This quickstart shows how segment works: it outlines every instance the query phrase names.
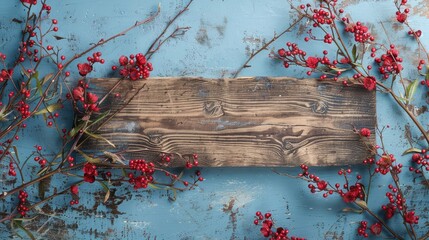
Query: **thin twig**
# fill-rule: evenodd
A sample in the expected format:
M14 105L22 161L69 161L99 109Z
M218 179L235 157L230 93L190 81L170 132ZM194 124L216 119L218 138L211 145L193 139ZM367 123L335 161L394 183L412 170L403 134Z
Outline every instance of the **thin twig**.
M283 35L291 30L297 23L301 21L304 17L302 14L300 17L287 28L282 32L278 35L276 35L269 41L256 51L253 51L249 57L241 67L236 71L232 77L232 78L236 78L244 68L250 67L248 64L255 56L264 50L267 50L268 46L270 45Z
M156 50L154 50L159 48L160 47L154 47L161 42L160 40L164 35L168 29L176 20L178 18L186 11L187 11L189 6L190 6L193 1L194 0L190 0L186 6L180 11L170 20L169 21L161 33L152 43L146 52L145 55L149 60L153 54Z

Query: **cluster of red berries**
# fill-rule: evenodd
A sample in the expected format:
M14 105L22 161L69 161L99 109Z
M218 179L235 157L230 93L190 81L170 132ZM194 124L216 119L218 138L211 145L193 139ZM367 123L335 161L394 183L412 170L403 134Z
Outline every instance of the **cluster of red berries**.
M324 43L331 44L333 41L333 36L331 34L327 33L328 34L325 34L324 38L323 42L324 40Z
M355 185L349 186L347 183L343 185L343 189L340 189L341 185L338 183L335 184L335 188L331 189L327 187L331 185L329 183L321 179L317 176L313 174L309 173L308 168L309 169L307 165L303 164L299 167L301 167L302 171L298 176L303 178L310 182L308 185L311 193L324 192L322 197L326 198L330 195L336 193L340 195L346 203L350 202L354 202L357 198L364 199L364 193L362 185L358 182L362 177L361 175L357 175L356 178L357 180ZM347 175L352 173L351 168L346 170L339 170L338 173L340 175L344 175L347 180Z
M44 158L42 158L38 156L36 156L35 158L34 156L34 161L35 161L39 163L41 168L45 167L45 166L47 162L48 161Z
M346 32L349 32L354 34L354 38L356 42L362 43L366 43L372 41L374 41L374 38L368 30L368 27L367 27L360 22L356 22L356 24L349 24L345 29Z
M128 78L132 80L145 79L149 77L150 73L153 69L152 64L148 62L146 58L142 53L135 54L137 55L131 54L129 57L125 56L121 56L119 59L119 64L121 68L119 71L120 75L125 78ZM117 70L117 66L112 66L112 70Z
M368 232L367 234L367 229L368 223L365 221L361 221L359 226L357 230L359 236L361 236L365 238L368 238L369 236ZM370 226L370 232L374 235L380 235L381 231L382 231L382 227L381 223L377 222Z
M204 181L204 179L201 174L201 171L197 170L196 172L195 170L195 175L199 178L197 180L201 182L202 181Z
M167 164L171 162L172 158L172 155L171 154L161 153L160 155L161 161L167 163Z
M91 163L87 162L85 164L83 168L84 176L84 181L86 182L93 183L95 181L95 177L99 175L98 174L97 167Z
M384 215L386 219L389 219L393 217L397 209L395 205L391 203L390 203L386 205L382 205L382 209L385 213L385 215Z
M71 156L70 155L67 159L68 162L70 167L73 167L74 166L75 158Z
M412 162L416 164L419 167L410 167L409 170L412 171L413 171L418 174L422 174L422 170L423 168L427 171L429 171L429 155L426 149L422 149L421 152L422 153L414 153L412 156Z
M423 68L423 64L424 66L425 62L422 58L419 62L419 63L417 67L417 68L420 72Z
M33 147L37 148L35 149L37 150L36 153L38 156L34 157L34 161L39 163L39 164L41 168L45 167L46 163L47 165L47 160L43 157L41 152L43 148L42 147L42 146L37 145Z
M363 200L365 197L363 189L363 185L360 183L356 183L355 185L349 186L346 184L344 184L344 188L347 189L348 189L348 191L344 193L344 191L342 190L338 190L338 192L342 198L343 198L344 202L348 203L356 201L359 197L359 199Z
M30 112L30 107L25 101L21 100L18 103L17 109L19 113L20 113L22 118L24 119L29 117L31 113Z
M420 217L416 216L414 211L406 211L404 214L404 221L410 224L418 224L419 218Z
M403 0L400 2L396 1L396 6L398 10L396 13L396 20L400 23L404 23L407 19L408 15L410 11L410 9L409 8L405 8L402 12L401 10L401 6L402 8L407 2L407 0Z
M8 175L11 176L16 176L16 173L13 162L11 161L9 164L9 168Z
M32 5L36 5L37 4L37 0L21 0L22 3L26 3Z
M360 76L356 79L359 79L359 81L362 81L364 88L368 90L368 91L372 91L372 90L376 89L376 78L373 76L369 76L362 78L361 78L360 74L355 74L356 76L358 75Z
M134 186L134 189L147 188L149 184L153 182L154 180L153 175L155 172L155 167L153 163L149 161L149 163L142 159L139 159L135 160L130 160L129 162L129 166L131 170L134 170L141 173L137 175L132 173L128 173L129 181L130 184Z
M397 188L396 188L391 184L389 184L388 187L390 191L386 193L386 197L389 199L389 203L394 204L395 204L396 208L401 211L405 208L406 199L399 193Z
M100 110L98 106L98 97L96 94L89 92L86 90L89 86L87 83L82 80L80 80L77 86L72 90L72 94L67 94L67 98L69 99L73 98L73 99L76 103L81 102L83 106L84 109L90 111L97 112Z
M409 30L408 33L409 35L417 38L421 37L422 33L422 31L420 30L415 31L411 30Z
M78 185L72 185L70 188L70 192L71 192L73 199L70 201L70 205L74 205L79 204L79 198L78 196L79 192Z
M28 197L28 193L26 191L22 190L19 191L19 197L18 195L19 200L19 204L17 209L21 216L24 217L25 217L28 211L29 211L27 199Z
M56 113L50 114L49 115L46 120L46 123L48 127L52 127L53 126L53 122L51 120L54 118L58 118L60 116L58 112L54 112Z
M332 24L334 20L336 17L335 15L330 13L329 11L322 9L314 9L313 12L313 16L312 16L314 23L313 22L313 27L317 27L320 25L326 24L328 25Z
M361 221L359 226L357 230L359 236L361 236L367 238L369 236L367 232L366 233L367 227L367 222L365 221Z
M254 222L255 225L259 225L260 221L262 221L262 226L260 230L261 234L265 237L270 239L271 240L302 240L305 238L293 237L295 236L289 237L288 238L289 230L285 229L281 227L275 228L273 231L274 223L272 219L271 214L272 213L267 213L263 214L259 211L257 211L256 214Z
M393 154L388 154L390 155L385 154L384 153L376 163L377 167L375 168L375 172L380 173L383 175L384 175L390 172L391 171L398 173L400 173L403 166L401 163L400 163L396 165L392 164L396 161L396 159Z
M401 72L403 68L403 67L400 63L404 60L399 56L399 52L395 47L395 45L391 44L389 50L379 58L375 58L375 62L379 64L379 68L378 69L380 73L381 74L382 74L384 79L388 78L390 74L397 74Z
M25 42L21 42L19 50L20 50L20 54L18 60L20 62L24 62L26 57L30 59L35 62L40 62L39 53L39 49L31 49L36 45L36 41L34 39L37 35L37 30L39 30L37 26L33 26L29 24L27 24L24 30L24 34L28 33L29 37ZM57 32L59 27L55 26L58 22L56 19L53 19L51 28L48 29L46 33L42 33L42 36L51 31ZM42 6L42 11L45 11L49 15L52 7L44 3ZM37 4L37 0L21 0L22 3L33 5ZM53 46L48 46L45 50L49 51L53 50ZM33 69L29 69L25 70L29 73L33 73ZM58 64L58 68L62 68L62 64Z
M189 169L193 167L195 167L199 165L198 159L198 155L197 154L193 154L192 157L192 163L188 160L185 165L185 167Z
M390 202L386 205L382 205L382 209L385 213L385 218L388 219L392 218L397 210L402 211L404 211L403 215L404 221L410 224L418 224L419 217L415 215L415 211L407 211L406 200L400 193L398 189L393 186L390 183L388 187L390 191L386 193L386 197L388 197L389 201Z
M278 50L278 55L281 60L283 60L283 64L285 68L288 68L291 64L300 65L304 65L306 61L304 57L306 56L306 52L300 49L296 43L287 42L286 45L288 49L286 50L282 48ZM302 63L303 64L298 64L298 63Z
M370 137L371 135L371 130L367 128L361 128L359 132L361 136L366 137Z
M101 52L94 52L92 56L87 57L87 61L89 62L81 63L77 64L77 66L79 73L83 78L93 70L93 65L96 63L104 64L105 62L105 60L101 58L102 54Z
M3 82L11 78L13 74L13 69L7 69L9 70L3 69L0 72L0 82ZM0 57L1 59L1 54Z

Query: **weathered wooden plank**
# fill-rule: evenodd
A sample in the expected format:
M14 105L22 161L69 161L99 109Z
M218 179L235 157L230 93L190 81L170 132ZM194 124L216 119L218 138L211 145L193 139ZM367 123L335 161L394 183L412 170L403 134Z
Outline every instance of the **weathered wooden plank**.
M283 77L279 78L256 77L256 78L222 79L180 78L153 78L145 81L125 82L120 84L118 91L122 96L121 100L111 99L109 107L118 108L141 86L146 83L146 87L119 113L108 124L100 129L100 133L117 145L119 149L188 153L198 153L200 164L204 166L294 166L304 163L311 165L330 165L351 164L361 162L367 154L357 136L352 133L353 126L374 128L376 122L375 105L375 93L356 87L344 87L340 84L309 79L301 80ZM95 79L96 88L105 91L117 81L117 79ZM101 141L90 147L107 148L107 144ZM149 157L150 153L138 153L131 157Z

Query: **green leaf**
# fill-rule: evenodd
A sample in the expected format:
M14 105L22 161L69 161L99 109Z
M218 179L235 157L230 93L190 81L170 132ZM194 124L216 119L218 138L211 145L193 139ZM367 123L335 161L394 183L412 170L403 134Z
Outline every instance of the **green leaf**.
M89 125L89 127L96 124L106 117L107 117L110 112L111 111L107 111L99 115L97 119Z
M19 221L13 220L13 221L16 225L17 226L25 232L30 239L34 240L36 239L32 233L21 224L21 221Z
M122 174L123 177L127 177L128 175L125 170L125 169L122 168L121 170Z
M20 163L18 152L18 150L16 146L13 146L14 152L18 163Z
M39 72L37 71L30 77L35 79L38 80L39 80Z
M48 73L50 74L45 75L42 80L41 83L43 85L53 77L55 75L52 73Z
M402 153L402 156L410 153L421 153L421 149L415 148L411 147L413 148L410 148L406 150Z
M363 210L361 209L359 209L347 207L345 208L343 208L342 211L345 212L350 212L359 213L363 213Z
M112 160L113 163L118 162L122 164L122 165L126 165L121 159L118 155L115 154L110 152L104 151L103 154L107 157Z
M397 98L405 103L409 100L408 99L402 96L402 93L400 97L399 95Z
M343 72L353 69L351 68L342 68L330 67L330 69L335 71L338 72Z
M110 196L110 191L109 187L104 183L105 182L99 181L100 185L102 186L106 193L104 198L103 203L106 203Z
M53 74L54 73L52 73L45 75L45 76L42 80L38 80L40 79L36 78L36 91L40 94L38 95L43 96L43 91L42 87L46 82L52 78Z
M50 168L47 166L43 168L38 171L37 175L42 175Z
M79 150L75 150L79 153L84 157L87 162L92 163L101 163L101 159L97 158L94 158L89 156L83 152Z
M419 85L419 81L418 80L414 80L412 83L407 86L405 93L405 98L407 99L407 103L408 105L410 101L412 101L414 95L418 85Z
M354 44L352 49L352 53L353 61L354 63L357 59L357 48L356 44Z
M106 203L110 196L110 190L108 190L105 195L103 203Z
M37 218L37 216L34 216L30 218L14 218L15 221L26 222L31 221Z
M116 148L116 146L111 142L107 139L103 137L102 136L97 134L91 133L90 132L85 130L84 132L91 137L96 139L104 141L113 147Z
M54 103L56 104L52 104L48 106L44 109L40 110L39 111L34 114L37 115L48 113L51 113L57 110L62 108L63 107L62 103Z
M148 187L152 188L153 189L159 190L163 188L161 188L151 183L148 183Z
M85 124L83 123L80 124L69 131L69 135L70 137L74 137L81 129L82 131L82 127L83 128Z
M0 121L8 121L7 116L13 112L11 111L10 110L7 114L6 112L5 114L6 108L5 104L0 110Z
M110 191L109 187L102 181L99 181L100 185L102 186L105 191L105 192Z
M39 198L43 200L44 198L45 200L45 194L46 192L49 188L51 180L51 177L49 177L44 179L38 183L38 194Z
M354 202L358 205L358 206L364 209L368 208L367 207L367 203L365 201L358 199Z

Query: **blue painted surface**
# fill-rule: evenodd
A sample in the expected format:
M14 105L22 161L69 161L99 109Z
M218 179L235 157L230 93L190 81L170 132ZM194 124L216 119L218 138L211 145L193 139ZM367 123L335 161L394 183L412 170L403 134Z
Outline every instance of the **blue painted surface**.
M364 219L365 215L341 212L345 205L340 198L334 197L327 199L309 193L306 182L292 179L275 174L269 168L218 168L203 170L205 181L195 190L178 194L176 202L169 202L166 192L150 192L122 190L116 193L119 214L112 214L112 207L95 204L94 193L103 190L96 184L82 186L80 190L82 197L80 207L67 208L69 196L55 200L53 204L60 214L46 216L46 225L50 226L51 232L39 232L41 238L49 238L52 234L69 239L259 239L259 229L252 224L254 213L258 210L272 213L277 223L290 229L292 234L310 239L355 239L358 222ZM280 32L291 23L290 10L285 0L262 1L258 0L238 1L196 0L175 25L192 27L184 36L166 43L152 60L155 69L152 76L183 76L228 77L246 60L249 53L273 37L274 32ZM82 51L92 43L116 33L155 11L159 1L150 0L144 1L131 0L119 2L94 0L70 0L66 1L52 1L52 17L59 19L60 35L68 39L59 41L48 39L52 44L61 46L66 56ZM105 66L97 65L93 77L110 76L110 67L121 54L144 52L171 16L185 5L187 1L162 0L161 5L161 14L156 20L135 30L126 36L100 48L106 61ZM400 157L401 153L408 148L408 143L404 138L405 125L410 121L392 102L389 97L378 93L377 104L379 126L391 125L385 133L386 146L407 169L410 156ZM365 0L344 2L354 19L375 23L378 37L385 37L378 25L380 21L388 25L395 12L394 5L389 1ZM19 35L19 26L11 21L12 17L21 18L24 12L17 1L8 1L0 4L0 52L12 56L17 47L16 39ZM268 51L256 57L251 63L252 67L244 70L240 76L284 76L305 77L304 71L296 69L286 70L278 63L268 58ZM45 146L47 154L57 148L54 141L57 132L46 128L42 118L32 122L30 129L22 133L21 139L32 139L18 147L23 152L32 150L35 143ZM410 204L417 207L417 214L421 216L419 232L428 231L428 191L405 171L403 184L411 185L407 192L407 198ZM370 207L376 208L387 201L384 195L389 182L387 177L378 177L373 188ZM401 50L409 57L413 58L416 45L405 36L405 32L398 34L394 31L388 31L391 41L399 41ZM343 182L336 174L339 167L313 169L322 179ZM303 35L297 36L296 29L271 45L276 49L284 46L286 41L303 43ZM423 32L429 29L424 23L429 21L423 9L428 9L426 1L421 1L420 15L411 20L412 25L424 27ZM412 79L417 76L414 67L407 65L404 73ZM309 54L321 54L320 45L307 46ZM61 125L70 128L71 120L64 112ZM1 238L9 238L11 233L2 225ZM289 168L278 170L296 174L299 169ZM418 117L428 124L428 112ZM424 99L424 91L419 91L415 99ZM417 130L411 124L411 132L418 137ZM357 167L355 173L364 174L364 169ZM2 209L8 209L8 203L0 203ZM3 190L8 190L8 186L2 184ZM423 35L422 40L427 40L428 35ZM416 106L426 104L421 100ZM399 222L394 226L401 229Z

